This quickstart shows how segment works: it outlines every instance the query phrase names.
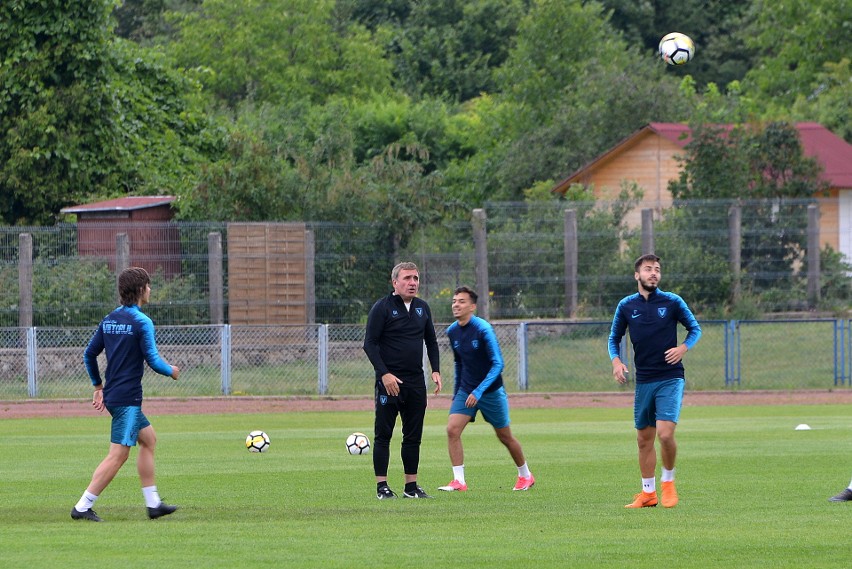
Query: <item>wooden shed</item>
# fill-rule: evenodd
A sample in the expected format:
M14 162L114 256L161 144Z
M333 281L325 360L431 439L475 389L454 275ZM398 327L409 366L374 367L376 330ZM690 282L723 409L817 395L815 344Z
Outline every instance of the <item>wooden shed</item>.
M171 204L176 198L172 196L131 196L64 208L60 213L77 215L78 251L79 256L106 258L111 270L115 270L117 257L116 240L118 234L127 233L130 247L129 265L143 267L151 274L161 269L167 278L179 275L181 268L181 257L180 236L177 226L172 223L173 215Z
M617 144L563 180L551 190L555 193L565 193L572 184L593 186L596 200L613 201L617 198L622 181L635 182L644 190L643 202L626 218L630 225L639 226L641 222L641 209L652 209L658 212L672 205L672 199L667 182L678 178L681 166L675 157L685 154L685 146L691 139L691 130L688 125L677 123L650 123ZM815 158L823 169L823 176L829 186L828 196L816 196L820 206L820 238L824 246L828 245L852 260L852 145L817 123L803 122L796 125L805 155Z

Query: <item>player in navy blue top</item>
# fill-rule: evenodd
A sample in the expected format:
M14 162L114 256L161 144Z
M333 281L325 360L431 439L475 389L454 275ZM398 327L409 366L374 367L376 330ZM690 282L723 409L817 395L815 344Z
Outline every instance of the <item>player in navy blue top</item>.
M430 308L426 302L416 296L420 285L419 271L414 263L404 262L395 266L390 274L394 292L375 302L368 315L363 348L375 370L375 421L373 463L377 486L377 498L382 499L396 498L395 494L386 483L390 452L390 444L397 417L402 418L402 434L401 455L405 477L404 498L430 498L417 483L421 440L427 402L427 392L423 366L423 350L424 342L432 371L431 377L436 386L435 393L439 393L442 387L439 363L439 350Z
M148 515L152 519L173 513L177 508L161 501L156 487L154 454L156 445L156 435L152 426L141 410L143 396L142 379L145 361L156 373L178 379L180 372L178 367L170 365L160 357L155 343L153 321L140 310L150 299L150 277L143 268L132 267L124 270L119 276L118 285L121 305L103 319L89 343L83 357L85 366L94 388L93 405L98 412L107 409L112 418L111 442L107 457L97 467L85 492L71 512L72 519L102 521L92 509L93 504L117 474L129 456L130 448L139 443L137 466ZM105 350L107 361L105 381L101 378L97 358Z
M484 418L493 427L498 438L507 448L518 469L518 477L513 490L527 490L534 485L535 479L528 467L521 445L511 432L508 399L503 385L502 372L504 364L499 344L493 328L487 321L474 315L478 295L468 287L460 287L455 290L452 302L452 311L456 322L449 326L446 332L453 350L455 369L454 397L450 408L447 428L448 446L454 478L448 485L438 488L445 491L467 491L464 469L464 455L461 436L466 426L475 419L477 412L481 411Z
M621 359L619 349L622 338L628 330L634 353L635 390L634 417L639 453L639 463L642 479L642 491L634 496L634 501L624 507L631 508L652 507L658 504L655 480L656 462L655 439L659 439L662 462L662 503L664 507L674 507L678 501L674 480L676 452L675 431L681 409L685 377L682 359L686 352L694 346L701 336L701 328L690 309L680 296L658 289L661 273L660 258L651 253L640 257L634 264L638 292L622 299L616 308L608 343L614 378L621 384L626 384L628 369ZM678 323L684 326L688 333L683 343L678 343L677 334Z

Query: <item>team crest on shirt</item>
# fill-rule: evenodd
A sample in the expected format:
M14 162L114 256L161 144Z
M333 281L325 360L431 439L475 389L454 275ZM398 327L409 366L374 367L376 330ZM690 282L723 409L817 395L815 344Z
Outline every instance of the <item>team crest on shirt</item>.
M657 309L658 315L662 318L664 318L666 314L667 308L665 307L661 307Z
M474 349L478 349L479 345L479 341L475 339L476 340L472 340L471 344Z
M415 309L415 310L418 316L421 317L423 316L423 308L421 307L419 307Z
M392 316L396 317L397 316L399 315L397 309L393 309L392 312Z

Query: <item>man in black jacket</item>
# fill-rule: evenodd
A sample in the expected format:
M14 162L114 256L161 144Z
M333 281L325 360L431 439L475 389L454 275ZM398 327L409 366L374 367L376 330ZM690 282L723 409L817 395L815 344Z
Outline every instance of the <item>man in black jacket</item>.
M396 498L396 494L387 485L387 473L390 454L390 443L398 414L402 419L402 435L401 455L405 476L404 498L430 498L417 483L421 437L427 402L427 392L423 366L423 346L425 341L436 394L440 392L442 385L439 367L439 351L430 308L426 302L416 296L420 286L419 272L415 263L405 262L394 266L391 275L393 292L375 303L368 316L364 345L364 349L375 371L375 421L373 462L377 485L377 498L382 499Z

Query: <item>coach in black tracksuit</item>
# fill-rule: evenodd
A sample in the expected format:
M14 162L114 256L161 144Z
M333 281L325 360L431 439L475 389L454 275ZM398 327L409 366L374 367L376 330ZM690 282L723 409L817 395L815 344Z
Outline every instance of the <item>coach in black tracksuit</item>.
M425 341L436 394L440 392L442 385L439 367L439 351L430 308L426 302L416 297L419 287L419 272L415 263L401 263L394 267L391 276L394 292L376 302L368 315L364 345L364 349L376 373L375 396L375 421L373 462L377 485L377 498L382 499L396 498L396 494L387 485L387 473L390 454L390 443L398 414L402 419L402 435L401 456L405 474L404 498L430 498L417 484L420 447L427 400L427 393L423 367L423 346Z

